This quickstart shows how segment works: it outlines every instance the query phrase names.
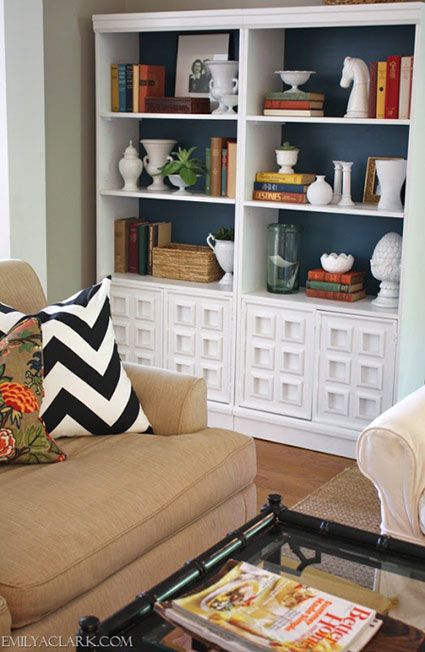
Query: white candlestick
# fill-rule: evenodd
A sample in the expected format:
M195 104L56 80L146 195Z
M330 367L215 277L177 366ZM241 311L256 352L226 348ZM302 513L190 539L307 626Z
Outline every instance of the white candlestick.
M334 167L334 183L333 196L331 204L338 204L341 198L342 194L342 161L333 161Z
M340 206L353 206L354 203L351 197L351 169L354 162L348 162L342 161L343 173L343 181L342 196L338 204Z

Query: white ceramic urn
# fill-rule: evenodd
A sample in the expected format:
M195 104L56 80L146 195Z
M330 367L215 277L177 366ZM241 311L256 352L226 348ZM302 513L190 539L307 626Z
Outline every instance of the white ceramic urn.
M124 152L123 156L120 160L118 165L120 173L125 182L122 190L127 191L137 191L139 190L137 182L143 169L143 164L139 157L136 149L133 145L131 139L128 145Z
M212 77L209 83L210 92L213 99L219 101L219 106L211 113L218 114L222 114L227 112L228 108L222 98L227 95L236 94L238 90L238 61L207 60L205 64Z
M214 252L216 256L218 263L225 273L219 283L225 285L229 285L233 282L234 254L234 242L229 240L216 240L212 234L210 233L206 239L207 243Z
M176 140L162 139L144 139L140 141L147 153L143 159L143 164L148 174L152 177L153 181L147 188L147 190L154 192L169 190L162 176L158 173L160 168L168 161L173 159L171 158L170 153L177 141Z
M325 181L325 175L316 175L316 181L309 186L307 192L307 198L310 204L319 206L329 204L332 200L333 194L333 190L331 186Z
M404 159L392 159L388 160L376 160L376 170L381 190L380 199L378 206L378 210L398 211L402 211L403 207L400 196L401 190L406 177L407 161Z

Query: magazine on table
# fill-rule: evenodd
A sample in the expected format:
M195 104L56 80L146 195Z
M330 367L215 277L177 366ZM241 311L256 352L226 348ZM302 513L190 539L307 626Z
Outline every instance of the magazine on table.
M199 592L156 606L157 611L168 621L183 628L195 637L207 642L219 649L234 652L262 652L266 650L277 652L359 652L376 633L383 621L376 619L376 611L304 585L295 578L289 579L245 562L228 561L219 579Z

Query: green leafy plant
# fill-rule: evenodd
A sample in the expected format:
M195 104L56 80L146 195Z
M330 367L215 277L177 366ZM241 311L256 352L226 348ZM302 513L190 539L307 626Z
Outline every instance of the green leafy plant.
M234 229L221 226L216 233L212 234L216 240L221 240L234 241Z
M291 144L291 143L287 141L282 144L282 145L277 147L276 149L279 150L290 151L296 150L300 149L296 146Z
M174 159L165 163L159 170L159 174L164 177L169 175L178 174L188 186L195 184L198 176L202 175L205 171L205 167L201 161L195 157L191 157L193 152L197 149L193 147L187 150L179 147L178 151L171 154L175 156Z

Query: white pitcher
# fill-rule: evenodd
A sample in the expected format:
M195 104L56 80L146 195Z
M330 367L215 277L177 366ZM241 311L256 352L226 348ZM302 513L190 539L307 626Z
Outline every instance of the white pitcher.
M211 96L215 99L219 101L219 107L211 113L218 114L222 114L226 112L228 107L223 103L222 98L225 95L237 94L238 88L238 82L237 78L238 70L238 61L207 60L205 64L212 77L209 84Z
M233 283L234 253L234 242L229 240L216 240L212 234L210 233L206 239L207 243L214 252L216 256L218 263L225 273L219 283L225 285L229 285Z
M148 174L153 177L153 181L147 188L147 190L155 192L169 190L169 187L165 184L162 176L158 174L159 170L167 161L172 160L170 153L177 141L164 139L144 139L140 141L147 153L143 159L144 166Z

